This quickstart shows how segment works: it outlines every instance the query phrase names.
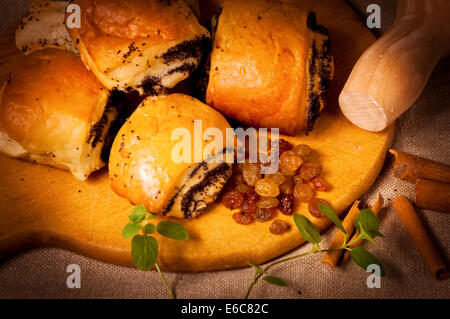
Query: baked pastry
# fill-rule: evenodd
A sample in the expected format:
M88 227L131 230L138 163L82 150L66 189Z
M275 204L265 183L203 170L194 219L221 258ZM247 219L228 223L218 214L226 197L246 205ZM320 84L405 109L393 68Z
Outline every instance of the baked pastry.
M143 94L154 95L162 93L165 88L171 88L181 81L190 76L197 67L201 59L204 49L209 47L209 32L197 22L197 18L188 5L182 0L163 1L159 0L78 0L73 2L81 7L81 29L74 28L69 30L73 40L84 62L103 85L109 89L129 90L134 89Z
M311 131L320 111L324 108L326 91L333 74L333 60L330 50L330 43L327 30L323 27L316 24L315 14L303 10L299 5L272 0L224 0L223 5L215 31L210 62L207 68L208 79L206 86L206 102L227 116L238 120L250 126L277 128L283 133L293 135L302 131Z
M65 20L66 8L70 1L56 0L33 0L29 6L29 13L21 22L16 31L15 38L17 48L26 55L38 50L46 48L60 48L65 49L77 54L79 54L70 36L66 27Z
M104 166L107 159L107 145L108 135L119 113L118 109L121 102L120 92L109 93L85 67L78 56L65 50L55 49L43 49L28 55L20 66L3 86L0 95L0 152L7 155L68 170L79 180L85 180L93 172Z
M154 99L149 98L145 99L119 131L112 147L109 164L109 172L112 189L119 195L124 197L134 204L143 204L153 213L180 218L193 218L205 212L216 199L232 172L231 164L212 161L179 161L176 157L180 154L174 150L179 141L172 138L175 129L182 129L189 133L188 153L194 154L194 144L190 141L194 134L194 120L202 120L202 137L208 128L216 128L222 131L225 140L225 132L229 125L223 116L210 107L191 97L183 94L174 94L166 96L161 96ZM200 146L203 153L208 142L203 138Z

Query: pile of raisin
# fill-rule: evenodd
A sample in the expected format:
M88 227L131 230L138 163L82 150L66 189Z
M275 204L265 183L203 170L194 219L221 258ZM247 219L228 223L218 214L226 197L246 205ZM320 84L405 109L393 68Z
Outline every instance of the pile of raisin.
M319 203L329 204L324 200L315 198L316 191L325 192L329 190L329 184L321 177L322 169L321 164L314 160L313 151L308 145L300 144L295 146L280 138L279 143L279 169L276 173L265 175L261 174L262 163L251 163L247 162L235 164L233 168L233 175L228 184L221 201L224 206L230 209L239 209L239 212L233 213L233 218L237 223L246 225L255 221L262 222L268 221L276 215L277 209L284 215L293 215L295 201L308 203L310 214L318 219L324 216L318 208ZM281 234L289 230L290 225L281 220L274 220L269 228L272 234Z

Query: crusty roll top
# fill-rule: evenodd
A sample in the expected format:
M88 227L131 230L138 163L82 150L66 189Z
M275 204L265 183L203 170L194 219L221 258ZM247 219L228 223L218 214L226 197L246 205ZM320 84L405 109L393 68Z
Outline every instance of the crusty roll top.
M71 2L68 0L32 0L29 6L29 14L23 18L19 26L16 31L15 38L16 46L23 54L27 55L37 50L48 48L57 48L66 49L77 54L78 53L70 36L66 27L65 15L67 5Z
M49 113L60 114L72 118L76 121L88 122L96 122L102 116L104 104L97 107L99 100L107 97L107 92L91 73L87 71L77 56L63 50L47 49L36 52L25 59L23 64L15 71L8 83L3 99L3 105L0 114L4 126L12 137L21 143L25 143L33 137L34 133L46 126L46 121L42 118L42 114L52 115Z
M206 94L206 102L225 114L251 126L280 128L283 133L295 134L301 131L311 130L316 116L323 107L324 94L332 75L332 60L326 31L315 23L315 15L302 10L297 4L265 0L225 0L216 30L211 58L209 82Z
M74 54L64 50L56 49L45 49L30 54L13 74L2 92L2 100L0 104L0 144L13 141L24 149L22 153L10 152L8 147L2 148L2 152L15 157L20 157L62 168L71 170L76 177L82 180L86 179L90 173L104 166L101 156L102 148L111 123L118 116L113 104L118 102L111 98L109 93L85 67L79 58Z
M121 129L118 134L113 144L109 165L109 171L112 188L118 194L126 198L135 204L143 204L152 212L182 218L191 218L203 213L210 204L216 199L218 194L231 174L231 168L229 164L194 162L194 120L202 120L202 127L200 133L200 145L196 147L202 151L209 142L201 136L209 128L216 128L222 131L225 145L225 134L229 124L220 114L208 106L191 97L181 94L173 94L168 96L161 96L154 100L147 98L137 109ZM190 134L187 147L184 151L191 154L190 160L185 162L177 161L181 151L175 147L180 144L180 136L175 135L178 128Z
M156 0L78 0L74 2L80 6L82 16L80 29L73 28L69 30L73 40L79 51L83 60L100 81L109 89L117 88L123 90L131 87L150 94L159 93L151 91L166 87L172 87L177 83L188 76L198 66L202 53L202 48L209 39L209 32L199 24L195 15L186 3L181 0L164 1Z

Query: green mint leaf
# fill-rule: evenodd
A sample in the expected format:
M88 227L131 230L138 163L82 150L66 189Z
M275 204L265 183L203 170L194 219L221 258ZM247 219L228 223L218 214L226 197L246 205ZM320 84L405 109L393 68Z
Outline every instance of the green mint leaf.
M359 236L357 236L363 239L367 239L368 240L372 243L374 242L374 237L370 234L367 232L366 231L361 225L359 228Z
M347 233L342 223L339 218L333 210L329 205L321 204L318 205L318 206L321 212L331 220L344 234L348 234Z
M378 231L372 230L371 232L370 230L370 234L374 239L376 236L383 237L384 237L384 235Z
M137 223L131 222L124 227L122 231L122 236L126 239L128 239L140 232L141 228L141 224L139 223Z
M189 238L188 233L184 227L177 223L167 221L163 221L158 224L157 229L158 233L159 233L163 236L173 239L181 241L188 240Z
M314 244L317 244L321 242L321 236L319 232L315 226L304 216L296 213L294 216L294 220L296 225L300 232L303 238L307 241Z
M150 214L147 218L147 220L152 220L156 218L158 216L155 214Z
M282 279L277 277L271 276L267 276L262 279L265 281L273 285L284 287L288 286L288 283Z
M157 260L158 252L158 243L154 237L148 236L137 235L133 237L132 244L131 252L132 258L134 263L137 268L143 271L149 270L154 267Z
M363 228L367 231L378 230L379 228L379 224L378 217L369 209L363 209L358 215L355 221L355 225L359 230L358 226Z
M373 240L375 237L379 236L383 236L379 231L379 221L377 215L374 214L372 210L368 209L363 209L359 214L356 219L355 222L355 226L358 230L360 234L364 233Z
M133 223L138 223L144 220L147 214L147 210L145 206L141 205L137 205L133 210L132 213L129 217L130 221L135 222Z
M249 261L248 265L249 265L255 269L256 273L256 275L261 274L261 273L266 274L267 272L259 266L251 263Z
M143 233L147 235L153 234L156 230L156 226L153 224L149 223L145 225L143 229Z
M368 266L372 264L377 264L380 268L380 273L381 277L386 275L386 271L382 264L381 263L377 258L364 248L361 246L357 246L351 250L351 257L354 262L359 266L365 270L367 271Z

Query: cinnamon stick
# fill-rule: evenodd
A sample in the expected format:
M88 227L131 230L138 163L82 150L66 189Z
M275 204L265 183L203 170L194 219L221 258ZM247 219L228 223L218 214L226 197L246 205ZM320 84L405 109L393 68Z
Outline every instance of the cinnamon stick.
M324 256L321 263L326 263L332 268L336 267L339 260L343 253L343 250L331 250L331 249L335 249L341 247L344 243L344 234L338 230L338 231L330 244L329 248L331 251L328 251ZM359 214L360 210L358 208L360 201L356 201L352 206L342 223L344 228L348 234L352 234L354 228L354 224L356 219Z
M407 198L403 196L398 196L393 202L394 209L413 240L416 247L422 256L433 277L439 280L447 279L449 275L448 271L438 252L434 246L423 224L419 218L414 208Z
M418 179L416 182L415 191L415 202L417 207L443 212L450 213L450 184L445 183L441 183L434 181L422 179Z
M378 215L384 204L384 200L381 194L379 194L376 201L370 208L374 213L374 214ZM350 248L353 248L357 246L361 245L364 239L360 239L354 243L350 245ZM347 261L350 257L351 255L350 251L346 251L343 258L342 262L343 262ZM354 235L349 242L355 239L356 239L359 234L359 230L356 230Z
M393 149L389 150L389 152L394 155L394 176L401 179L414 183L415 183L418 178L433 180L446 183L450 183L450 167L444 164L409 154Z

